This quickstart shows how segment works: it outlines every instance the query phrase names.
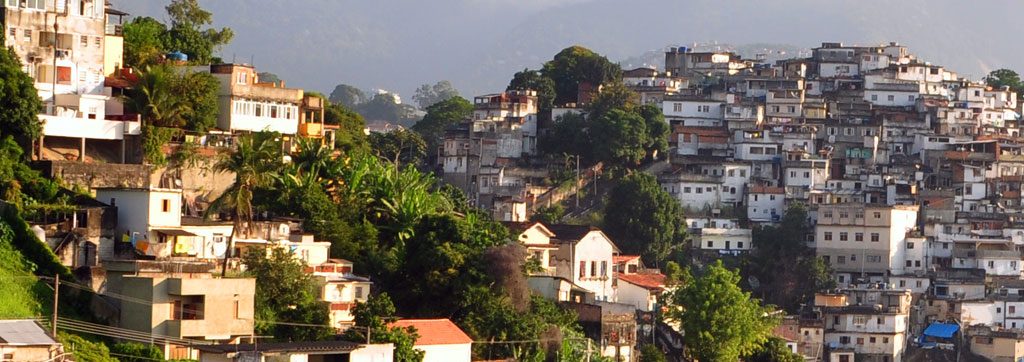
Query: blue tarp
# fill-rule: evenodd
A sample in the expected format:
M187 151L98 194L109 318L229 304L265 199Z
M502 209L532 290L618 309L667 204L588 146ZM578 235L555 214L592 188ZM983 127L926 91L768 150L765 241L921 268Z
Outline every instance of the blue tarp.
M940 338L952 338L955 333L959 330L959 326L955 324L942 323L934 322L925 329L923 333L924 336Z

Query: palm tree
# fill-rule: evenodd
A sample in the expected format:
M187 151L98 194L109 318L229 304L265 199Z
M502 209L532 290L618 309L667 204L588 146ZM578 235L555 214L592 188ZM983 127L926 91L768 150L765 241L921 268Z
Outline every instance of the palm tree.
M139 78L123 98L124 103L128 110L139 114L145 124L161 127L180 127L185 124L185 116L190 110L189 105L179 96L174 93L173 86L175 77L172 69L164 65L148 66L140 73Z
M252 231L252 221L254 213L254 208L252 202L254 189L271 185L274 181L281 166L282 156L280 138L276 133L266 132L262 132L239 137L236 149L221 154L220 159L212 166L215 172L235 173L235 180L232 186L211 203L206 212L207 217L213 213L226 211L230 213L233 219L233 230L230 244L225 254L225 272L235 237L240 236L248 237Z

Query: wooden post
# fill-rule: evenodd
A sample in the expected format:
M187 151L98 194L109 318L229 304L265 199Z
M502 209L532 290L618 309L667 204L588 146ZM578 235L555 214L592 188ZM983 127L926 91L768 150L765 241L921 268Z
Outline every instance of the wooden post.
M58 305L59 295L60 275L59 273L55 275L54 296L53 303L53 307L52 322L51 329L52 337L56 338L57 334Z

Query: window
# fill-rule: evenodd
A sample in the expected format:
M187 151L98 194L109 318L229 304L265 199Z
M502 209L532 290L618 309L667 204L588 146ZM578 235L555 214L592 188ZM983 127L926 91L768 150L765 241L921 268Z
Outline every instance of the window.
M880 237L879 233L871 233L871 241L874 242L879 242L880 238Z
M12 42L17 40L16 39L17 33L17 29L13 27L9 28L9 37Z
M880 219L881 217L881 212L876 212L878 211L874 212L873 213L873 217L876 219Z
M98 48L102 47L102 37L95 37L94 40L94 44L96 48Z
M864 236L863 233L857 232L859 233L855 233L855 241L860 242L862 242L864 238L862 237Z
M673 103L673 111L676 112L681 112L682 110L682 104L680 103Z
M994 261L991 261L991 260L987 262L988 268L994 268ZM998 311L998 308L997 309Z
M839 241L848 241L848 233L846 232L840 232L839 235Z
M900 281L899 279L899 284L898 282L899 287L906 287L906 281L901 279Z
M603 277L607 277L608 276L607 271L607 261L601 261L601 274L599 274Z
M888 101L894 101L894 95L888 95L887 98Z
M243 72L239 73L238 72L237 80L237 84L246 84L247 80L247 74Z
M869 343L873 344L876 343L876 337L869 337Z
M592 277L596 277L597 275L597 262L595 261L591 261L590 270L590 276Z
M832 239L832 232L824 232L824 236L823 240L827 241L831 241Z
M696 193L699 194L703 193L703 188L699 187L696 188Z
M744 245L742 241L738 241L740 242L737 242L737 247L738 249L742 249L744 246Z
M683 190L684 193L690 193L691 191L691 187L684 187Z
M856 340L856 343L859 345L863 345L864 343L864 338L860 337L859 336Z
M857 315L853 316L853 324L858 325L863 325L867 323L867 316L861 315Z
M845 256L838 256L837 259L837 263L840 264L845 264L846 260Z
M170 212L170 199L163 199L161 205L162 212Z
M850 259L851 262L855 262L856 260L856 254L851 254Z
M714 247L713 246L713 241L708 241L707 243L707 247L710 248Z
M742 170L739 170L740 177L746 177L747 175L747 174L746 170L740 169Z
M877 255L867 255L866 257L866 261L870 263L880 263L881 261L881 256Z
M24 38L26 42L31 43L32 41L32 30L30 29L25 29L24 32Z
M840 339L839 338L841 344L849 344L850 342L850 337L848 336L841 336ZM836 323L838 323L837 321Z
M918 288L921 288L922 286L922 281L919 280L915 282L915 286Z
M579 278L581 279L585 277L586 275L586 262L584 261L580 261L579 266Z
M257 117L262 117L263 113L263 105L261 104L253 104L254 108L254 115Z
M906 260L905 263L906 267L912 267L912 261L910 260Z
M914 249L914 243L912 242L907 242L906 247L908 249Z
M883 343L887 343L885 344L889 343L889 338L887 337L883 337Z
M235 319L239 319L239 315L240 303L238 300L234 300L236 301L233 301L233 318Z
M908 101L913 101L915 100L915 96L913 95L908 95Z
M831 210L828 210L823 212L823 217L826 218L832 218L833 216L833 214Z
M1012 305L1007 307L1008 313L1013 314L1015 314L1015 306Z
M359 286L355 287L354 295L356 299L362 299L363 297L363 288L362 286Z

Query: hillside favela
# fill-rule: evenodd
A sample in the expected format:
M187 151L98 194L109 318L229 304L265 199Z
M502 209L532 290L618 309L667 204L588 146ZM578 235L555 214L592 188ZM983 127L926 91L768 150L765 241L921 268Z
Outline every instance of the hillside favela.
M1024 83L1007 56L950 54L937 31L928 38L883 27L869 33L799 30L768 44L762 35L679 30L662 37L621 42L608 34L638 32L575 19L609 9L609 1L286 2L219 0L3 0L0 16L0 361L398 362L619 362L779 362L1024 361ZM620 13L600 21L646 26L630 4L614 3ZM722 11L699 24L720 30L741 24ZM958 44L951 49L996 47L998 35L975 33L979 44ZM922 9L906 17L909 24L949 14ZM998 26L1010 35L1024 30L1018 21Z

